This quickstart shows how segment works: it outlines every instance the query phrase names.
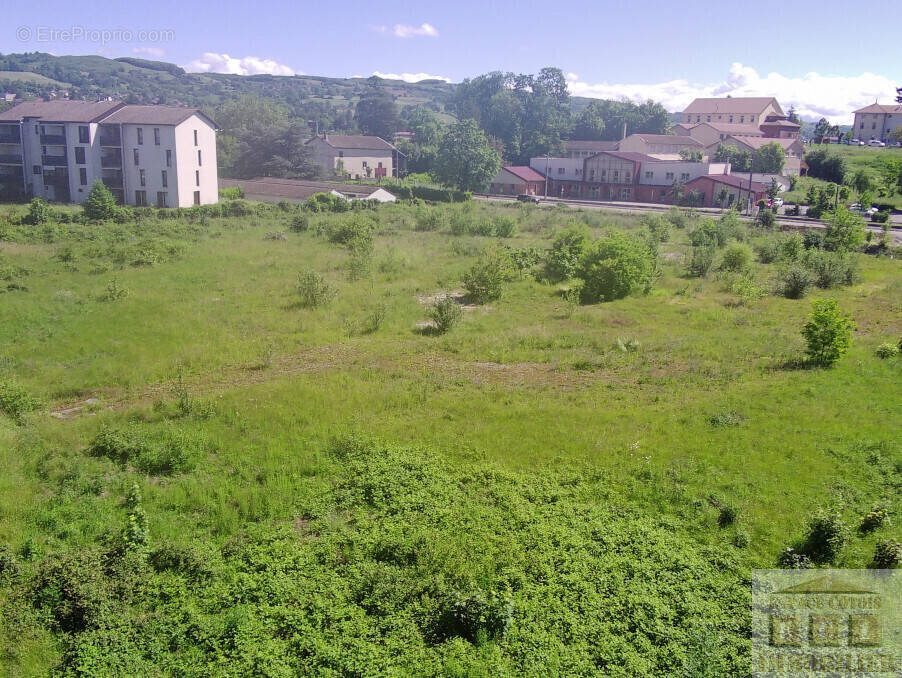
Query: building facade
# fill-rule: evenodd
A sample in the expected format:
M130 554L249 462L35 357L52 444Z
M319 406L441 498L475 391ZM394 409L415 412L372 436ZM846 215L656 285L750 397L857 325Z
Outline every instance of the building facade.
M310 139L306 143L312 150L315 162L323 168L327 176L347 177L357 180L370 178L395 177L403 176L406 172L406 157L395 146L377 136L351 135L333 135L324 133Z
M523 194L539 196L543 195L546 178L530 167L522 166L505 166L492 178L489 188L490 193L502 195L518 195Z
M686 124L713 123L760 125L769 116L785 118L785 114L776 99L772 97L723 97L719 98L697 98L683 111L681 122Z
M902 126L902 104L882 105L876 103L854 112L853 137L866 141L874 139L886 142L889 138L890 132Z
M55 100L26 102L0 114L0 198L7 200L25 200L35 197L61 202L83 202L95 181L103 181L120 204L139 206L178 207L216 203L218 199L218 177L216 155L215 124L197 109L162 106L134 106L112 101L96 102Z

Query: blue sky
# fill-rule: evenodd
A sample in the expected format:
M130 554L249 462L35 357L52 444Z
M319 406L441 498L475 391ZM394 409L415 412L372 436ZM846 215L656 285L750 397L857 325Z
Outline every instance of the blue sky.
M166 59L196 71L298 73L334 76L392 74L406 77L437 76L456 81L495 69L530 73L550 64L569 74L573 94L637 98L651 96L676 111L696 95L774 94L786 105L794 103L810 116L826 115L841 123L852 109L878 99L889 104L893 85L902 85L902 61L899 33L902 5L898 0L876 0L856 6L846 0L770 3L675 2L666 4L636 0L629 2L501 2L461 0L455 3L400 2L345 2L192 3L161 0L153 3L67 2L47 1L6 6L0 37L0 52L46 50L58 54L99 54Z

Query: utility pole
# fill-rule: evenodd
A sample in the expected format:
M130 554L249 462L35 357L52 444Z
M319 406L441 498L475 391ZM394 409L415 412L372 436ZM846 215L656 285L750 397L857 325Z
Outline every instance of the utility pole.
M549 161L549 154L545 153L546 162L545 183L544 194L544 198L548 198L548 183Z

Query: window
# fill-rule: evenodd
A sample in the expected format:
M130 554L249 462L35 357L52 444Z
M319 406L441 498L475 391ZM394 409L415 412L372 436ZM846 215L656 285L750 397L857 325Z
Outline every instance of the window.
M86 156L84 147L75 147L75 160L76 164L86 164Z
M79 176L80 184L83 186L87 185L87 170L84 166L79 169Z
M34 165L33 168L33 174L36 175L41 175L42 171L41 170L41 166L39 165Z
M749 120L751 124L755 122L755 116L750 116Z
M697 123L700 122L700 115L697 115L696 117L696 121Z
M380 162L378 162L378 168L383 168L383 164L380 160Z
M672 172L667 172L665 177L667 181L668 180L673 180L674 178L674 173Z
M864 130L864 123L863 120L860 124L860 129Z
M660 192L660 197L662 198L666 197L666 189L661 189Z
M194 199L194 205L200 205L200 191L194 191L193 195Z
M133 151L134 165L139 165L140 160L139 151L138 149L134 149Z
M158 191L157 194L157 201L156 207L167 207L167 200L168 194L164 191Z
M164 187L168 187L168 178L167 171L162 169L161 174L162 186Z
M143 128L138 127L136 131L137 131L137 144L139 145L143 145Z
M170 150L166 150L166 166L171 168L172 164L172 151Z
M78 131L79 143L85 144L90 143L89 138L89 126L79 126Z
M199 170L196 170L195 173L196 186L200 186L200 175Z
M711 121L711 117L712 116L708 115L706 117L706 122L710 123Z
M39 135L39 126L37 125L36 124L34 128L35 130L35 134L38 135Z
M688 173L681 173L680 177L681 181L685 181L689 180L690 176L690 174Z
M147 206L147 198L145 190L135 190L135 206Z
M338 151L338 157L343 159L344 155L343 151Z
M139 169L139 185L143 187L144 186L146 186L146 174L144 169Z
M875 122L873 123L872 124L872 130L876 129L876 122Z
M365 168L368 166L367 161L362 161L362 167Z
M731 114L729 117L729 123L733 123L733 117Z
M160 129L158 128L154 128L154 144L156 145L160 145Z
M194 141L194 145L197 146L198 146L198 132L199 131L195 130L193 132Z
M201 150L198 150L197 153L197 164L200 166L202 166L202 159Z
M653 179L653 175L654 175L653 171L646 171L645 174L645 178L648 179Z
M741 116L740 119L740 123L744 123L745 121L745 116Z
M565 174L565 168L563 167L559 167L558 170L558 174L561 175Z

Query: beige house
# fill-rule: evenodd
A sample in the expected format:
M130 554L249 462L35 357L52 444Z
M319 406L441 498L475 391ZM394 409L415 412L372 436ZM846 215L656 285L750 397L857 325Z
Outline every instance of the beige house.
M674 128L678 136L688 136L698 141L706 148L716 144L733 135L750 136L763 136L763 133L757 125L741 125L725 123L701 123L692 125L680 124Z
M162 106L134 106L114 101L92 102L56 100L26 102L0 114L0 191L6 199L16 200L37 197L60 202L83 202L95 181L100 180L109 188L119 203L139 206L180 207L216 203L218 199L215 124L197 109ZM12 179L20 179L18 187Z
M772 97L728 97L718 98L696 98L683 112L681 122L686 124L715 123L761 125L769 115L785 119L785 114L776 99Z
M644 154L654 156L665 156L669 159L678 158L681 150L686 149L703 151L705 145L690 136L678 135L669 135L637 133L628 136L619 142L618 151Z
M315 162L324 168L327 175L348 177L356 180L360 179L403 176L406 172L406 158L396 147L379 137L359 135L333 135L324 133L305 142L312 149Z
M902 104L884 105L875 103L854 112L854 118L853 133L854 137L866 141L874 139L886 142L890 134L893 130L902 126Z

